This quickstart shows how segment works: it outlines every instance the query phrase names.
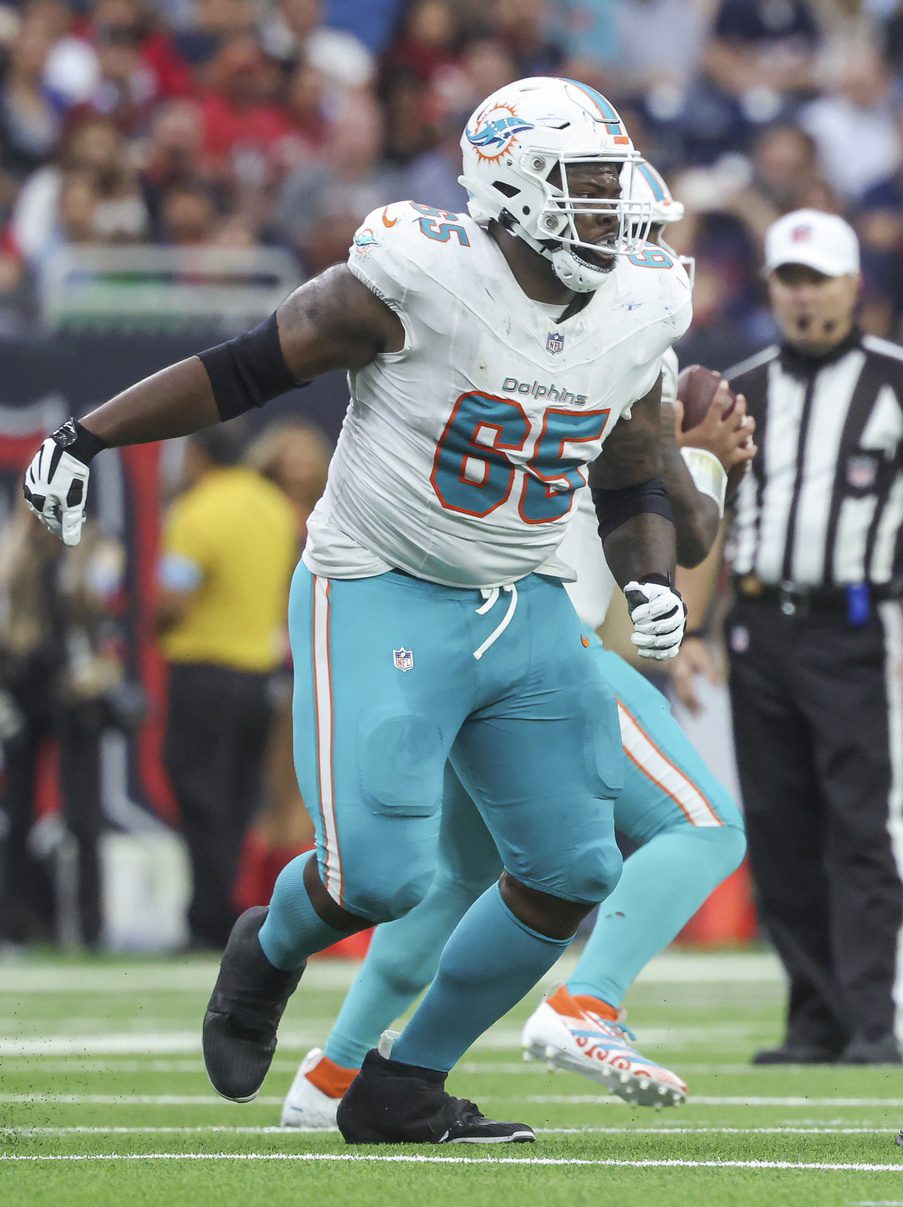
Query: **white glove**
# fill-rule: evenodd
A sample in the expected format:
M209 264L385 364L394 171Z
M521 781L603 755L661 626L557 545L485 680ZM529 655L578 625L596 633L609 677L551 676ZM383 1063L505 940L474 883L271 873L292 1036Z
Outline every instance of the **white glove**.
M664 661L674 658L679 650L686 626L687 610L680 593L669 585L653 581L631 581L623 588L634 629L631 639L641 657Z
M43 442L26 471L24 483L24 494L28 507L36 514L47 529L62 540L65 545L74 546L79 543L84 522L88 482L90 471L87 462L105 444L71 419Z

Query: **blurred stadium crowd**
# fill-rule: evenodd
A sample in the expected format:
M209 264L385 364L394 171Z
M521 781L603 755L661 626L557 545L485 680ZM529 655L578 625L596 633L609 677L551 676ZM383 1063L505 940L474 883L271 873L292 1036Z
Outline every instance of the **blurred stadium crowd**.
M779 213L810 205L846 215L862 239L866 280L862 323L870 331L898 339L903 317L903 5L895 0L29 0L0 4L0 310L3 330L15 332L33 323L42 276L57 249L75 244L286 248L297 258L299 280L343 258L357 223L375 205L407 197L452 210L464 208L458 181L460 130L477 101L511 78L536 74L571 74L599 88L618 105L638 146L665 175L689 212L673 241L698 261L692 343L713 364L725 364L772 334L758 282L761 233Z
M404 197L457 212L467 200L459 183L461 130L477 103L507 81L535 74L572 75L602 90L620 109L636 145L666 177L687 215L668 235L676 250L696 258L694 325L678 350L682 359L724 369L776 335L761 280L762 237L777 216L804 206L836 212L854 224L861 242L865 283L860 318L866 332L903 340L903 0L0 0L0 339L5 336L9 461L16 482L30 424L46 427L34 366L47 358L41 344L18 374L30 387L20 400L8 354L41 328L55 260L74 251L113 247L175 249L171 283L194 282L201 261L185 249L281 252L292 285L343 259L359 221L375 207ZM0 721L5 799L0 821L7 873L0 867L0 939L29 937L31 920L13 925L9 903L25 901L39 861L9 854L29 847L39 741L55 733L67 791L61 809L79 847L80 939L94 944L100 936L101 737L113 728L129 734L159 721L160 703L123 648L151 643L138 621L125 637L121 582L131 574L131 611L141 611L143 578L131 563L156 556L155 539L127 540L137 526L99 534L77 566L25 516L7 511L0 535ZM249 838L237 891L244 904L266 899L260 888L310 836L292 772L285 691L274 701L274 736L264 758L264 807ZM280 485L297 513L298 542L322 484L330 448L317 428L276 426L251 449L247 466ZM169 303L181 333L193 323L181 294ZM67 367L53 387L70 391L81 372ZM65 669L63 686L33 666ZM34 682L42 689L24 696L16 686ZM129 478L128 506L134 511L135 482ZM246 324L229 313L230 334ZM117 352L131 377L130 351ZM160 507L153 492L154 532Z

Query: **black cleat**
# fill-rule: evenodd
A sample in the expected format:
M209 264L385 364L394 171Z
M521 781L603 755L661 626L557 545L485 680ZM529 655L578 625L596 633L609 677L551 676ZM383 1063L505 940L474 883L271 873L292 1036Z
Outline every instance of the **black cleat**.
M840 1058L840 1053L835 1049L813 1044L809 1045L788 1043L776 1048L760 1050L752 1058L751 1063L755 1065L800 1064L836 1064Z
M285 971L275 968L264 955L257 936L268 912L268 907L252 907L240 915L233 928L223 955L219 972L203 1023L203 1049L206 1071L214 1089L224 1098L245 1103L256 1097L271 1063L276 1046L276 1031L289 998L296 988L304 969Z
M416 1143L457 1143L490 1144L535 1141L534 1131L525 1124L492 1121L484 1117L474 1103L451 1096L444 1089L446 1074L388 1059L375 1049L368 1052L358 1075L338 1106L337 1124L347 1144ZM386 1032L379 1048L391 1050L386 1041Z
M861 1037L852 1040L844 1050L839 1059L841 1064L864 1065L898 1065L902 1063L900 1049L894 1034L887 1034L874 1040L867 1040Z

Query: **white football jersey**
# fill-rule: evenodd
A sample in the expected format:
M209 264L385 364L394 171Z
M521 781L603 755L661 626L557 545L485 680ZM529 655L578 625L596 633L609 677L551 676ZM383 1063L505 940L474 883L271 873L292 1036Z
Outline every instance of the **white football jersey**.
M623 258L580 313L559 323L553 308L530 300L521 290L493 238L469 217L404 201L372 213L356 233L349 257L350 270L398 314L406 334L403 350L383 354L349 377L351 398L323 497L310 517L304 561L314 573L337 578L367 577L395 568L444 585L476 588L511 583L535 571L571 580L573 573L555 554L574 512L574 498L586 481L586 469L621 416L657 382L664 352L688 327L691 316L689 284L683 269L666 253L650 245L638 256Z
M603 623L616 586L615 580L605 560L601 539L598 534L598 523L590 491L579 492L573 509L574 513L558 552L560 559L576 570L576 581L565 584L581 622L595 630ZM662 358L662 403L672 403L676 399L678 360L673 350L669 348Z

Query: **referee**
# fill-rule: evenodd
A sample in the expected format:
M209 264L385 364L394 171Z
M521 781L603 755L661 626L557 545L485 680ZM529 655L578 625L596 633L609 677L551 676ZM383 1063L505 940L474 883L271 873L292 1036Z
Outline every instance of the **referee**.
M748 832L750 861L763 920L789 976L786 1039L780 1047L757 1053L755 1063L900 1063L895 1024L903 958L897 963L903 913L903 628L900 600L903 584L903 348L860 333L854 317L860 286L858 242L852 229L837 216L804 209L781 217L765 235L765 266L770 302L784 341L727 373L733 388L746 395L760 451L739 491L730 545L737 599L726 622L736 751Z

